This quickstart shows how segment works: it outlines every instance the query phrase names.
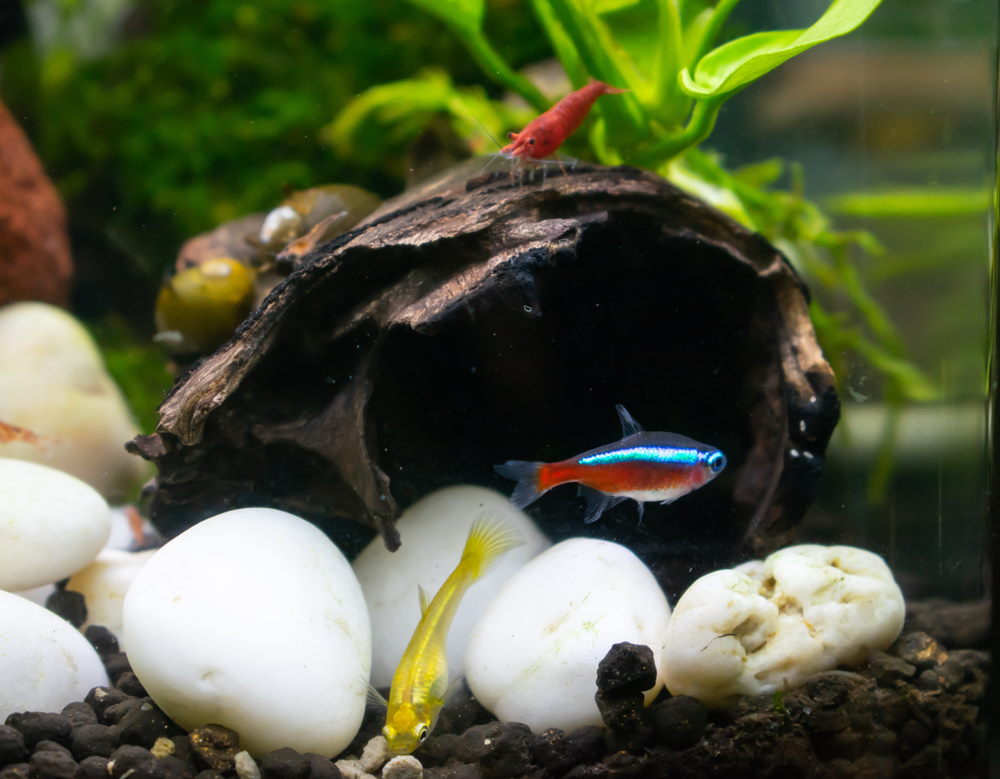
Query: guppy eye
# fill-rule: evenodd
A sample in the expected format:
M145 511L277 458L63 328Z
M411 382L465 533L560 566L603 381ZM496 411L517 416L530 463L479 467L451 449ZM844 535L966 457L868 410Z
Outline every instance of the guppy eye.
M720 452L714 452L708 457L706 462L713 473L719 473L726 465L726 457Z
M417 739L421 742L425 741L429 734L429 729L425 726L421 726L418 730L417 735Z
M534 139L533 137L528 139L528 144L531 145L535 145L535 137Z

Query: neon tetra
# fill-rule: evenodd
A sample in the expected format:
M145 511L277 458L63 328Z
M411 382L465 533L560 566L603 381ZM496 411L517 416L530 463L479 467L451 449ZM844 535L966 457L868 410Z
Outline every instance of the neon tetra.
M666 504L702 486L719 474L727 466L724 454L716 448L673 433L644 431L623 406L619 404L615 406L622 424L623 437L620 441L592 449L565 460L553 463L509 461L494 468L500 475L518 481L510 500L520 508L527 506L548 490L565 483L577 482L580 494L585 498L587 509L584 522L595 522L607 508L629 498L636 500L641 520L644 502L657 501Z

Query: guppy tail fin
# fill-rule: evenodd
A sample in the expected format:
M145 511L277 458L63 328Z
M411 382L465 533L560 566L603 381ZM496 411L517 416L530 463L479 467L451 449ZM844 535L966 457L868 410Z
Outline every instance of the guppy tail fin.
M538 498L544 492L539 487L539 472L543 463L511 460L499 465L494 466L494 470L500 475L517 482L510 499L515 506L522 509Z
M481 577L506 551L523 543L522 539L512 527L495 516L487 513L479 517L471 526L460 563L468 566L473 581Z

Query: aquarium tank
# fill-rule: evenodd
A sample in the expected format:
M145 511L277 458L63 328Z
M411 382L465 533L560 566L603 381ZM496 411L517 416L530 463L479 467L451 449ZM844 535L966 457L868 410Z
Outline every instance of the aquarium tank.
M975 777L997 770L991 581L996 550L997 360L998 7L985 0L263 0L11 0L0 10L0 779L349 779L561 777Z

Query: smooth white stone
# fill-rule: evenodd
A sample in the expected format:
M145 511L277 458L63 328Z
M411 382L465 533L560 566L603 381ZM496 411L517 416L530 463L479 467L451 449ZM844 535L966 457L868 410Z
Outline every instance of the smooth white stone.
M124 636L133 670L156 703L172 718L187 729L214 722L238 731L244 748L257 755L283 746L331 757L343 750L357 733L364 712L371 648L369 621L360 587L346 559L327 537L311 524L288 513L266 508L248 508L227 512L199 523L159 549L135 577L124 603Z
M35 443L16 440L0 443L0 456L39 462L78 476L111 501L127 497L150 474L152 466L124 450L124 443L139 433L121 392L106 371L100 353L86 329L72 316L56 306L35 302L21 302L0 307L0 421L27 429L41 437Z
M779 550L764 560L747 562L736 569L715 571L696 580L680 598L674 611L663 656L667 687L673 695L692 695L710 707L723 706L736 695L760 695L795 687L814 674L862 660L871 649L886 649L902 629L905 610L903 597L883 559L873 553L853 547L802 545Z
M372 682L376 687L389 687L395 669L420 619L418 585L431 598L458 563L472 523L485 512L498 517L516 529L524 543L506 552L488 572L467 591L453 620L447 643L449 673L453 678L462 675L468 637L477 619L506 581L529 560L549 546L548 542L529 517L510 503L507 497L489 489L475 486L457 486L439 490L426 496L403 512L397 523L402 545L394 554L387 551L381 539L375 539L355 559L354 568L364 592L372 622L373 641Z
M470 688L482 704L501 720L523 722L537 733L553 726L568 731L582 726L603 724L595 702L597 666L614 644L625 641L648 646L659 664L656 685L645 693L648 705L663 685L662 651L670 615L668 602L651 572L630 550L618 544L594 539L576 538L559 543L527 564L505 585L473 629L466 656L466 675Z
M125 507L110 507L111 526L110 535L99 557L109 550L127 550L135 544L137 540ZM95 617L88 603L88 619L83 629L92 624L104 624L116 634L121 644L122 638L120 630L121 624L121 601L124 597L123 591L120 599L118 599L115 622L117 629L105 623L112 620L109 611L101 611L99 618ZM16 590L17 594L44 607L48 597L56 590L54 584L47 584L25 590ZM142 518L143 534L148 537L155 532L147 520ZM83 570L97 563L96 559ZM83 571L78 571L74 576L80 575Z
M33 602L40 606L44 607L48 598L56 589L55 584L47 584L24 590L12 591L17 595Z
M97 491L79 479L49 467L17 459L0 458L0 585L0 589L8 591L26 590L63 579L89 564L97 555L109 537L111 525L109 506Z
M13 712L34 711L57 712L70 702L82 700L93 687L110 685L100 658L82 635L69 623L35 603L12 593L0 591L0 722Z
M102 550L93 562L70 577L65 589L79 592L84 596L87 609L87 619L81 629L94 625L104 626L118 637L122 651L128 651L124 643L122 627L122 612L125 596L136 575L157 550L149 550L133 553L111 549Z

